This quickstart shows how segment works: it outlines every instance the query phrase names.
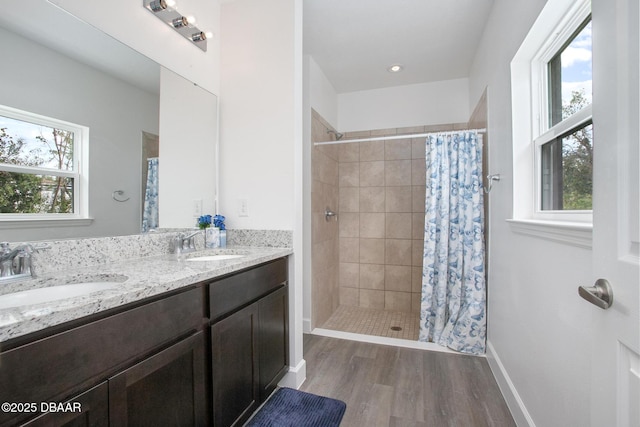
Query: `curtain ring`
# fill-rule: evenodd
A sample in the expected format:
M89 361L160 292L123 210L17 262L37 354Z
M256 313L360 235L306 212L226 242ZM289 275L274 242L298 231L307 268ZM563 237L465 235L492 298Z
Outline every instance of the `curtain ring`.
M120 202L125 202L129 200L130 198L131 197L123 198L123 197L125 194L126 193L122 190L116 190L112 193L112 197L115 201Z

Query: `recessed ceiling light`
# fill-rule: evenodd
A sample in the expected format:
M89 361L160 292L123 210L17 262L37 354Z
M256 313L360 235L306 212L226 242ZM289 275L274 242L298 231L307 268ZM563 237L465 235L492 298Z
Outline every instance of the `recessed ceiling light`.
M395 73L399 72L403 70L403 66L399 64L395 64L386 69L388 72Z

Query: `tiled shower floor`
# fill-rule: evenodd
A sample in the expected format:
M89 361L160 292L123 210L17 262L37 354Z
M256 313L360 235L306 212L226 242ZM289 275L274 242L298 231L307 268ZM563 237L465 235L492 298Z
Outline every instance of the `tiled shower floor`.
M369 335L412 340L418 340L419 322L419 313L411 313L391 311L386 311L374 309L346 306L339 306L338 308L322 327L325 329Z

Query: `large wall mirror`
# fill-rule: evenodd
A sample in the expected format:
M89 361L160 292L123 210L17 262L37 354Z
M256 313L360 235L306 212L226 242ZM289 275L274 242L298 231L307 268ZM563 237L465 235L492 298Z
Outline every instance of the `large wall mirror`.
M188 227L194 224L194 202L199 201L202 210L214 210L216 175L215 142L217 138L217 97L167 70L130 48L44 0L4 0L0 23L0 51L4 60L0 72L0 105L87 127L89 131L88 154L88 213L91 220L73 222L52 220L44 222L0 221L0 231L3 241L22 241L137 234L141 232L148 157L159 157L160 227ZM200 170L199 178L208 185L200 189L192 177L179 169L189 170L189 158L202 157L202 153L208 153L205 160L207 167ZM189 108L175 109L186 104L181 94L191 97L187 101ZM196 118L190 112L195 108L199 110ZM195 98L199 100L197 105L191 104ZM163 153L167 159L163 164Z

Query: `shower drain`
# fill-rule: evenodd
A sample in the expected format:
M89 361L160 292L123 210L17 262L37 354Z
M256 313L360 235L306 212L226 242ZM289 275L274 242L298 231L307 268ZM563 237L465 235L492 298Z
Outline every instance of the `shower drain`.
M390 329L394 331L401 331L402 329L402 327L398 326L391 326Z

